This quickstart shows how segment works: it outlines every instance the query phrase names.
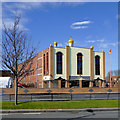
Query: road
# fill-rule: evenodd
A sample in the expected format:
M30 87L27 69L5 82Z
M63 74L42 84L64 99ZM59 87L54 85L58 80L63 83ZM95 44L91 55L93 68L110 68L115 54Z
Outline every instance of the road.
M29 113L6 113L2 114L3 119L6 118L65 118L65 120L75 120L73 119L77 120L81 118L118 118L118 111L95 111L95 112L91 110L90 111L82 112L45 112Z

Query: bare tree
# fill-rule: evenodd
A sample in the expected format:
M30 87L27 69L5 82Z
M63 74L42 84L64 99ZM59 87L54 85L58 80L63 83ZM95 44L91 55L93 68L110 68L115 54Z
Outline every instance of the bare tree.
M106 77L109 82L110 80L110 72L108 72ZM113 76L113 72L112 70L112 74Z
M9 69L13 73L13 77L15 81L15 105L17 105L17 100L18 88L17 90L18 83L18 79L22 76L23 76L30 71L31 66L33 61L33 58L36 54L36 50L33 46L31 40L28 39L26 34L25 31L24 31L19 28L20 18L19 16L15 16L14 23L12 27L6 27L5 23L4 25L3 33L2 46L2 63L3 69ZM23 64L20 64L21 63Z
M118 75L120 71L120 70L114 70L113 72L115 76L119 76Z
M120 76L120 70L113 70L112 72L112 76ZM110 79L110 72L108 72L106 77L109 81Z

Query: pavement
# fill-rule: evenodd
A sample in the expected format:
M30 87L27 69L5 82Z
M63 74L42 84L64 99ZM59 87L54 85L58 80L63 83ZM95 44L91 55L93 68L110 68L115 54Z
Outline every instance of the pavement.
M0 112L3 113L30 113L33 112L31 113L36 112L82 112L89 111L87 112L95 111L93 112L98 111L117 111L120 109L118 107L115 107L111 108L92 108L78 109L6 109L8 110L4 109L1 109Z

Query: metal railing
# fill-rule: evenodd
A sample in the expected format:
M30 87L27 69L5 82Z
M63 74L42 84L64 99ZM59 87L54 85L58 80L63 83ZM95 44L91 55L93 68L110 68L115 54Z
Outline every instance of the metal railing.
M43 100L48 101L58 101L63 100L61 101L70 100L107 100L116 99L120 99L120 93L112 93L108 92L110 93L78 93L62 94L50 94L52 93L46 94L24 94L20 95L19 93L18 97L18 101L45 101ZM10 95L4 94L0 96L2 96L2 101L14 101L14 97L15 99L14 95L8 94Z

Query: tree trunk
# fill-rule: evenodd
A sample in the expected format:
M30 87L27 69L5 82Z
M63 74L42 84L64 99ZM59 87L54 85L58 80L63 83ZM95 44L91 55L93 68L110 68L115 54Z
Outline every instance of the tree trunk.
M17 84L18 80L16 76L15 77L15 105L17 105L17 99L18 87L17 88L18 85Z

